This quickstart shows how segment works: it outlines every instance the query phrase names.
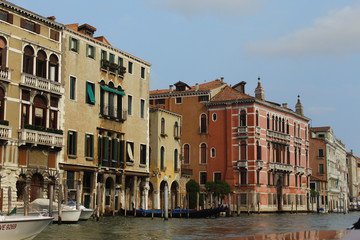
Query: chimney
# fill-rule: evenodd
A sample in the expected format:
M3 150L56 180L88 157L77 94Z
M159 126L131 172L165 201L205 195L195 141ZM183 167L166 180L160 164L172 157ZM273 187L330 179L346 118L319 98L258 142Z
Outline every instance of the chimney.
M287 103L283 103L282 106L284 108L288 108L288 104Z
M173 85L169 85L170 94L171 93L173 92Z
M197 82L195 85L195 91L198 91L199 89L199 84Z
M260 77L258 77L258 84L255 90L255 98L258 99L265 101L264 90L261 85Z
M298 100L296 105L295 106L295 111L297 114L304 115L303 110L303 106L300 100L300 96L298 94Z
M55 21L56 17L55 19L55 16L49 16L51 17L48 17L46 18L52 21Z
M222 77L220 78L221 84L224 84L224 77Z
M245 93L245 87L246 83L247 82L243 81L239 83L234 86L233 85L233 89L234 89L241 93Z

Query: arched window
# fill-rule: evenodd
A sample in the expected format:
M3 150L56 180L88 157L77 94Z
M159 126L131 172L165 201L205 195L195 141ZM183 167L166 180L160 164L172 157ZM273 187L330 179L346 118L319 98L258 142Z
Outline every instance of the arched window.
M23 71L24 73L33 74L33 67L34 51L32 47L28 46L27 45L24 49L23 62Z
M275 131L278 131L278 118L276 115L275 122Z
M218 114L214 113L212 115L212 120L215 121L217 120L217 115Z
M270 143L268 143L267 148L267 162L271 162L271 154Z
M207 133L207 119L206 114L201 114L200 121L200 132L203 133Z
M200 146L200 151L201 151L200 156L201 160L200 158L200 163L202 164L206 164L207 162L207 147L205 143L202 143Z
M285 121L286 120L282 119L282 132L285 133Z
M257 160L261 160L262 159L261 152L261 147L259 143L259 141L257 141Z
M178 151L176 148L174 151L174 171L178 171L179 170L178 167Z
M216 157L216 149L215 148L211 148L211 157L214 158Z
M160 152L160 168L161 170L165 170L165 158L164 160L165 155L165 151L164 147L161 147Z
M275 118L276 117L272 116L272 130L275 131Z
M294 123L294 137L296 137L296 123Z
M305 140L309 139L308 138L308 130L306 126L305 128Z
M0 66L2 66L6 67L7 47L6 48L7 43L5 39L6 38L0 37Z
M242 110L240 113L240 126L246 126L246 114L245 110Z
M301 137L300 130L300 122L298 125L298 137Z
M291 148L287 147L287 164L291 164L291 161L290 157L291 157L290 153L290 149Z
M298 165L301 166L301 148L300 147L298 148L299 152L298 154L299 158L299 162Z
M115 117L114 104L114 94L115 96L114 92L109 91L107 92L108 94L108 105L107 107L108 111L108 115L111 117ZM108 86L110 87L108 88L114 89L114 85L113 82L109 82Z
M247 145L245 141L242 141L240 145L240 151L241 159L239 160L247 160Z
M38 126L42 126L40 127L46 128L46 117L47 103L46 99L42 96L41 95L37 95L34 99L33 110L33 125Z
M161 134L165 134L165 119L163 118L161 118Z
M190 162L190 146L189 144L185 144L184 147L184 164L189 164Z
M256 126L259 126L259 113L257 109L256 112Z
M4 116L5 100L5 93L3 89L1 87L0 89L0 120L4 120Z
M297 161L297 149L298 148L294 147L294 154L295 162L295 166L299 165L298 164Z
M287 130L286 128L286 133L289 134L289 120L287 120L287 128L286 126Z
M270 117L268 113L267 116L267 129L270 130Z
M59 81L58 76L58 67L59 69L58 62L58 57L54 54L52 54L51 56L50 54L49 71L49 79L53 81L57 82Z
M37 54L36 63L36 76L44 78L46 78L46 53L44 51L40 50Z
M178 122L175 122L174 127L174 137L177 138L179 137L179 129Z

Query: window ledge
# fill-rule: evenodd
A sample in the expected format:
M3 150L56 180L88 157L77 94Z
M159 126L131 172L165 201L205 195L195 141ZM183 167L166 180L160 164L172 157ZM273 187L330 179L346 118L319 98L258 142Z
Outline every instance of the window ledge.
M92 157L85 157L86 161L93 161L95 159Z
M75 155L68 155L68 158L72 159L76 159L78 157Z
M129 166L134 166L134 163L132 162L126 162L126 165Z
M139 164L139 167L142 168L146 168L146 164Z

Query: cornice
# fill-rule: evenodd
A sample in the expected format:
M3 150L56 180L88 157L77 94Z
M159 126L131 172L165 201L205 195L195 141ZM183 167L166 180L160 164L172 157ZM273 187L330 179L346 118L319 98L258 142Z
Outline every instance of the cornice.
M199 96L207 94L211 93L210 92L210 90L205 90L207 91L203 91L185 92L179 92L173 93L175 92L170 93L158 94L150 94L150 99L155 99L167 97L171 97L188 96Z

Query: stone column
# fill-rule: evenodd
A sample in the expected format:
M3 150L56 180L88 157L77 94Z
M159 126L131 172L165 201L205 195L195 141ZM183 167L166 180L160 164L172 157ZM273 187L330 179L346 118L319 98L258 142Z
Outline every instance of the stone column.
M121 177L121 186L120 193L121 199L119 196L119 201L121 204L120 206L124 209L126 209L125 202L126 193L125 195L126 181L126 177L124 173Z

